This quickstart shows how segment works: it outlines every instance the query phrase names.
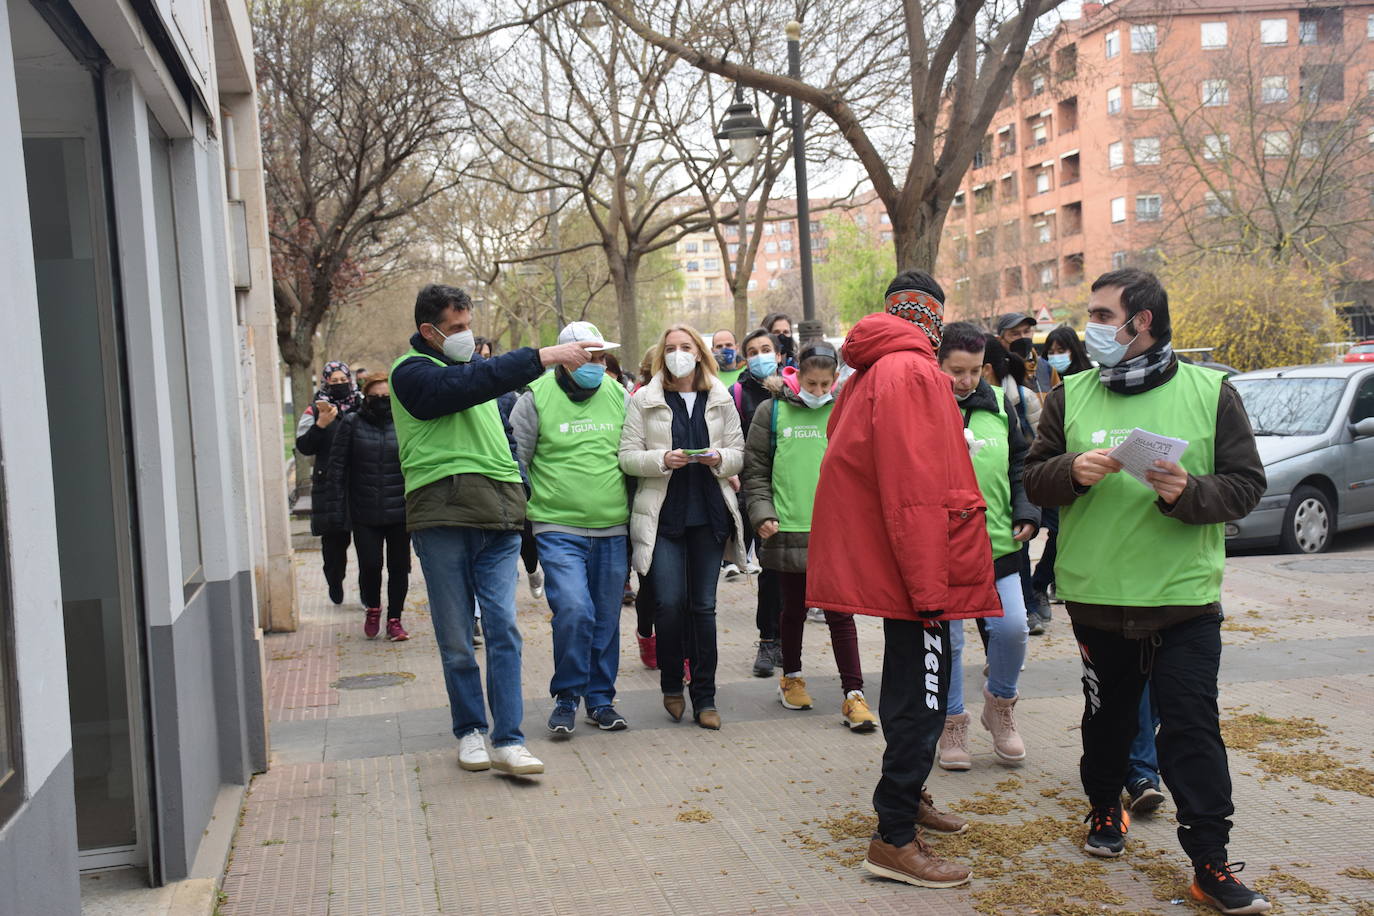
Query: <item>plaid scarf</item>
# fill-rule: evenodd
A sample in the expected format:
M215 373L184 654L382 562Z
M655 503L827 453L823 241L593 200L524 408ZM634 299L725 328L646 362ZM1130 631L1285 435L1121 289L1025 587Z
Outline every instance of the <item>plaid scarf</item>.
M1166 342L1132 359L1123 362L1113 367L1098 367L1100 382L1114 392L1125 394L1140 393L1158 386L1162 377L1173 364L1175 359L1171 346Z

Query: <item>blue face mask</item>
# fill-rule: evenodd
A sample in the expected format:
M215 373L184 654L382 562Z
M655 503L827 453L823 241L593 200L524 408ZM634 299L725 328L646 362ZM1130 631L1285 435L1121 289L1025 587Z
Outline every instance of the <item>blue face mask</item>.
M764 379L774 374L777 370L777 364L776 355L769 353L754 355L747 360L750 373L757 378Z
M1046 359L1050 366L1056 371L1061 373L1068 368L1071 362L1071 355L1067 353L1060 353L1056 354L1049 354Z
M580 387L586 389L595 389L602 383L606 367L602 364L588 362L570 373L573 380Z
M735 365L737 357L737 351L733 348L726 347L720 350L717 357L718 361L722 367Z
M802 389L797 393L805 405L809 408L814 409L823 406L833 400L833 392L828 392L822 395L815 395L804 389Z
M1084 338L1088 355L1102 367L1111 368L1119 365L1135 338L1123 344L1116 340L1116 335L1122 328L1099 323L1089 322L1085 325ZM1130 324L1129 318L1126 324Z

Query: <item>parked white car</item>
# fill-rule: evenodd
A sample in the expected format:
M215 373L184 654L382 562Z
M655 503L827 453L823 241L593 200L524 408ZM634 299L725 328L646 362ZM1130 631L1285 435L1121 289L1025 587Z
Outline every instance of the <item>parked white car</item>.
M1268 489L1254 511L1240 521L1225 526L1228 546L1264 546L1276 544L1289 553L1317 553L1328 549L1336 532L1374 524L1374 363L1351 363L1302 366L1242 373L1229 379L1241 396L1252 425L1268 480Z

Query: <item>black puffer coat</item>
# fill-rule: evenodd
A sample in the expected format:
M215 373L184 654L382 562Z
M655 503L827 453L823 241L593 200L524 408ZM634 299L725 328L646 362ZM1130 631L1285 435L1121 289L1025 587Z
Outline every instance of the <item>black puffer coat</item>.
M344 499L332 500L314 511L326 511L325 524L341 524L350 529L362 526L384 526L405 523L405 487L394 424L390 417L378 418L365 408L342 418L330 448L326 474L329 493L344 495Z
M320 427L316 422L316 408L312 405L303 414L297 428L296 448L301 453L314 458L311 474L311 534L316 537L348 531L343 503L343 493L329 483L326 476L331 446L346 414L342 414L326 427Z

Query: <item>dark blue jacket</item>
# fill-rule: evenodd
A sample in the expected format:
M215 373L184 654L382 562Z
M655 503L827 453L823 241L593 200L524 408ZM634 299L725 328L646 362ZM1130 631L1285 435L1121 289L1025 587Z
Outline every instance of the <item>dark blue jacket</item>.
M441 366L421 357L413 357L396 366L390 377L391 395L399 399L409 413L419 420L431 420L467 409L528 385L544 373L537 349L522 348L488 359L476 359L467 363L453 363L416 333L410 340L412 348L445 363Z

